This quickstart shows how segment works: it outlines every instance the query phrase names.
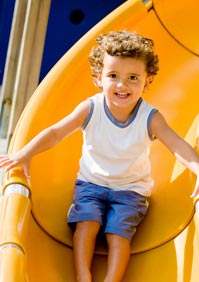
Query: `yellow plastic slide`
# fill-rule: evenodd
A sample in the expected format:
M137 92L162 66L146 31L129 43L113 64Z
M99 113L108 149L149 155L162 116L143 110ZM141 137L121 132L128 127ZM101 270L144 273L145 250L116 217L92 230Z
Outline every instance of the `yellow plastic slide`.
M67 115L79 102L96 93L97 89L93 86L88 61L88 55L99 33L122 29L135 30L147 37L154 39L160 59L160 71L144 98L160 110L165 116L169 124L198 151L199 145L199 38L198 28L199 0L159 0L149 1L145 4L140 0L129 0L122 5L101 21L74 45L57 63L38 87L25 109L19 121L10 146L10 152L17 150L43 129ZM75 282L75 277L72 253L72 234L66 223L67 212L72 200L74 182L78 168L78 162L81 152L81 133L79 132L65 140L54 148L35 157L31 167L31 188L24 177L22 171L18 169L4 175L4 182L3 186L4 194L0 201L0 282ZM152 171L155 181L155 187L151 200L149 211L146 217L139 227L132 243L132 254L126 274L122 282L199 282L199 209L198 202L193 200L189 197L195 184L195 177L177 161L157 140L153 146L151 155ZM106 244L98 242L92 268L93 274L93 282L102 282L106 271L107 256Z

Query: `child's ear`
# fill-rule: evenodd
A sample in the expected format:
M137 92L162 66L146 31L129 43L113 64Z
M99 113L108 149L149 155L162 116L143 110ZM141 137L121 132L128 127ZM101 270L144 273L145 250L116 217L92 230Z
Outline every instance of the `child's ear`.
M100 74L97 78L97 86L101 89L102 89L102 85L101 76Z
M101 88L102 87L102 83L101 80L98 80L97 84L99 85L97 86Z
M153 78L152 76L148 76L146 79L146 81L144 87L144 92L147 92L149 88L150 83L152 82Z

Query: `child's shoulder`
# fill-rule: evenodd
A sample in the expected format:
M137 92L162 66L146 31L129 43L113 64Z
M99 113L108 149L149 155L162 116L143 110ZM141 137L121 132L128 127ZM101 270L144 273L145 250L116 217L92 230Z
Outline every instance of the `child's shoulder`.
M87 98L88 100L97 101L102 101L104 99L104 95L101 91L100 93L97 93Z
M140 103L140 108L142 108L144 110L150 110L148 111L154 110L158 111L158 109L153 105L147 101L142 98L141 97L140 101L137 102Z

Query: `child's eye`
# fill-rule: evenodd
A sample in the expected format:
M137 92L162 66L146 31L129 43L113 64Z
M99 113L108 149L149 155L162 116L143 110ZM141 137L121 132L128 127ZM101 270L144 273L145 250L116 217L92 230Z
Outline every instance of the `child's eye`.
M111 78L116 78L117 76L117 75L113 73L108 76Z
M131 75L129 78L129 79L135 81L133 80L137 80L137 77L135 75Z

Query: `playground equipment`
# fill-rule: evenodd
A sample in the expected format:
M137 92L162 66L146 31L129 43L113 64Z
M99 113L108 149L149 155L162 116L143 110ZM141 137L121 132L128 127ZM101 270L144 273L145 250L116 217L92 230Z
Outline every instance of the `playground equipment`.
M97 92L93 86L87 57L97 35L103 32L121 29L135 30L140 33L155 40L156 52L160 58L160 71L144 98L164 113L170 125L197 150L199 150L199 122L198 105L199 75L199 45L198 28L196 24L199 10L199 1L158 0L143 2L139 0L131 0L124 3L100 22L76 43L56 64L41 83L29 101L18 123L9 148L10 153L18 150L40 131L68 114L80 101ZM54 148L35 157L31 166L31 187L19 168L4 175L3 190L3 196L0 200L0 282L32 281L43 282L75 282L75 277L72 253L72 234L66 223L67 212L72 200L74 182L78 168L78 161L81 151L81 134L78 132L69 137ZM123 282L198 282L199 244L199 213L197 200L193 201L190 197L195 183L195 177L179 163L174 158L161 144L155 142L151 151L152 172L155 182L155 188L151 198L150 208L146 217L139 227L132 243L131 258ZM106 271L107 254L106 246L98 242L92 268L94 282L102 282Z

